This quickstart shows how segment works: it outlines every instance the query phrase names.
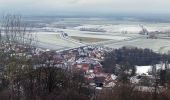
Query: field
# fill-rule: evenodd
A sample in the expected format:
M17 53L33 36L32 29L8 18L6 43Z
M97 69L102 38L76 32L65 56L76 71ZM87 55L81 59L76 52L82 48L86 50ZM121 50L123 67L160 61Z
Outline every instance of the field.
M120 48L124 46L131 47L136 47L145 49L146 48L152 49L153 51L161 53L167 53L170 48L166 48L166 46L170 46L170 40L160 39L150 39L142 38L144 39L140 38L142 39L137 39L129 41L120 42L118 43L108 44L108 45L106 44L105 46L113 48ZM162 48L164 49L161 49Z
M150 22L130 21L121 21L113 20L93 19L74 18L72 19L66 18L61 21L55 22L55 21L50 24L44 23L45 27L41 28L37 28L38 39L43 45L46 44L46 48L57 50L58 49L69 48L73 48L81 46L80 40L84 43L89 44L97 42L102 42L104 43L100 45L112 48L120 48L124 46L136 47L143 48L147 48L151 49L156 52L165 53L167 53L170 49L170 40L168 39L150 39L144 38L138 32L142 31L142 27L139 26L142 25L150 32L158 31L165 32L170 32L170 23L158 23ZM99 28L104 30L107 32L96 32L84 31L80 31L80 28ZM63 39L60 35L62 33L67 33L67 34L71 39L72 40L67 39ZM63 29L55 26L60 24L64 27L66 27ZM108 40L113 42L104 42ZM134 37L139 37L141 36L141 38L136 38ZM78 42L74 42L74 40L76 41Z
M71 38L77 40L81 42L92 43L106 41L110 40L108 39L95 38L85 37L71 36L71 37Z
M66 41L62 39L61 38L59 34L59 33L44 32L41 32L37 34L36 35L39 42L38 45L41 44L40 47L41 47L54 50L58 50L62 49L69 48L77 47L77 45L73 43Z

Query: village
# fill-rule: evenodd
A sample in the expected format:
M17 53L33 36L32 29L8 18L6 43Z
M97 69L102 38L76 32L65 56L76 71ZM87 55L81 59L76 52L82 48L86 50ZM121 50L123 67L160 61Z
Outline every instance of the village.
M52 51L48 49L45 50L40 48L30 47L22 45L16 44L12 46L8 44L4 43L1 47L0 49L6 53L8 53L12 56L19 57L17 58L24 57L29 61L30 59L33 63L33 69L36 69L44 67L51 67L60 68L68 71L72 73L76 73L83 76L85 80L85 84L89 86L94 87L98 90L102 90L104 88L112 88L117 84L119 76L115 75L112 73L106 73L104 70L102 63L104 61L106 53L111 52L113 49L101 47L96 47L90 46L77 48L64 51L60 52L54 51ZM138 86L135 88L141 91L147 91L153 92L155 88L154 89L155 83L155 74L153 74L158 72L156 71L164 70L168 67L169 70L169 65L167 64L156 64L157 67L149 66L136 66L136 71L135 75L130 77L130 83L131 83ZM125 72L127 76L131 74L132 70L126 70ZM156 70L155 71L155 72L152 71Z

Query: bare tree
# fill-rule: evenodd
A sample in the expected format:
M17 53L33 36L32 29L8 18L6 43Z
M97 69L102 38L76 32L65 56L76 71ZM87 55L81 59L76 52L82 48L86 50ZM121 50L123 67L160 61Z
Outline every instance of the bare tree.
M27 45L32 45L32 44L35 40L36 39L35 35L32 34L33 30L32 32L32 27L27 24L27 23L23 21L22 17L19 15L12 15L8 14L3 17L2 26L3 31L4 35L4 41L7 43L12 44L10 45L17 44Z

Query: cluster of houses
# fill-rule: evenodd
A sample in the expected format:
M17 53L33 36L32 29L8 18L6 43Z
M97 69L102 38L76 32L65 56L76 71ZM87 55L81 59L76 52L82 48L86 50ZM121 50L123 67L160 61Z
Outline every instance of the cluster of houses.
M69 70L70 71L73 73L78 73L83 75L85 79L86 83L87 83L90 85L94 85L100 87L111 87L115 85L116 76L112 74L106 73L104 72L103 67L101 63L104 59L105 54L110 51L111 51L111 49L102 47L97 47L88 46L84 47L79 47L81 48L72 49L60 52L45 50L37 48L33 48L30 50L26 50L29 52L23 52L26 56L27 58L32 60L34 64L34 69L36 69L40 67L55 67ZM19 48L15 48L15 50L23 50L24 49L20 47L20 49ZM20 54L23 54L21 53L17 52Z
M114 82L116 78L116 76L111 74L106 73L103 71L103 67L101 63L104 59L105 54L110 51L111 51L111 49L102 47L97 47L89 46L81 47L64 51L60 52L53 51L49 50L46 50L39 48L30 47L18 44L10 46L10 44L6 44L0 48L12 56L19 57L24 57L28 60L31 60L33 64L33 68L36 69L42 67L55 67L65 69L70 71L73 73L78 73L83 75L86 82L87 83L91 85L99 86L100 87L104 86L107 87L114 86Z
M101 63L104 59L105 54L110 51L110 49L101 47L96 47L88 46L86 47L82 47L75 49L70 50L59 53L62 55L66 62L69 67L71 66L72 67L67 69L69 69L74 73L78 73L83 75L85 79L86 82L90 85L100 87L106 86L104 87L110 87L116 85L112 82L114 82L116 78L116 76L111 74L106 73L103 71L103 67Z

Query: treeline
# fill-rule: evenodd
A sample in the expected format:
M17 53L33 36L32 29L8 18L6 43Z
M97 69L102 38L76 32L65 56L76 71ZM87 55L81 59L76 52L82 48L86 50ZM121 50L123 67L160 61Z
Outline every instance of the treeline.
M103 62L104 69L108 72L114 72L114 70L117 64L118 65L123 66L128 68L130 69L134 69L135 64L136 65L140 66L145 65L153 65L158 64L162 61L163 62L167 61L170 62L170 55L156 53L149 49L132 48L123 47L123 48L113 50L113 51L107 54L106 53L105 60Z
M103 29L99 28L80 28L80 31L84 31L95 32L107 32Z
M169 93L170 95L170 91L167 90L167 91L156 93L152 92L140 91L136 90L134 85L128 84L119 84L117 85L113 88L107 89L107 88L97 92L97 94L95 98L97 98L94 100L169 100L170 98Z
M14 71L18 71L15 75L14 73L8 78L2 77L1 83L0 86L0 100L89 100L89 98L90 92L88 88L84 87L83 86L83 82L82 78L75 75L72 75L65 71L61 69L55 68L48 67L44 68L41 68L34 70L31 69L27 70L26 69L22 70L16 70Z

